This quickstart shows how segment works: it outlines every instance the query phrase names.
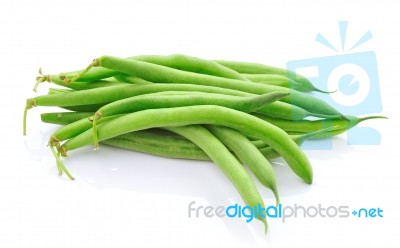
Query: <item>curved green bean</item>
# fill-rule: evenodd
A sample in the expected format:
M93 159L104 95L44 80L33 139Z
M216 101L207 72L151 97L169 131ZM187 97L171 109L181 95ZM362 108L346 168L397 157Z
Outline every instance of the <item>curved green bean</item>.
M314 132L328 128L333 127L332 131L322 133L313 137L313 139L324 138L330 137L344 132L357 125L361 122L372 119L383 118L387 118L382 116L369 116L361 118L353 116L346 116L347 120L339 119L331 119L311 120L289 121L281 119L273 118L257 114L253 114L261 119L270 123L288 132L296 134L297 133L307 133Z
M89 117L93 116L93 112L57 112L53 113L42 113L41 116L41 121L47 123L64 125L72 123L85 118L89 118Z
M192 72L210 75L227 78L242 80L247 81L246 77L237 72L222 65L213 61L203 59L196 57L189 56L181 54L174 54L169 56L151 55L146 55L134 56L127 59L132 59L150 63L164 66L184 71Z

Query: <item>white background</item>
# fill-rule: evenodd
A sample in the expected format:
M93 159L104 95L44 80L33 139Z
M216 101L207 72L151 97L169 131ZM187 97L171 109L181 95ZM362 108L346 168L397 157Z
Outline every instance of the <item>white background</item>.
M1 113L0 172L0 247L159 247L163 246L186 247L288 247L292 245L299 247L399 247L399 194L398 101L399 39L397 35L400 9L391 5L394 1L186 1L31 1L3 0L0 4ZM181 53L212 59L227 59L259 62L284 67L289 60L327 56L337 54L313 41L316 35L320 31L338 47L340 43L337 22L343 20L349 21L348 40L353 42L369 29L375 38L354 51L375 51L377 56L384 115L389 116L389 120L370 121L364 124L380 130L383 139L380 146L348 146L345 134L335 140L333 151L307 151L314 168L314 185L308 186L299 181L287 167L276 164L278 180L282 203L286 205L300 204L305 206L321 204L325 206L378 207L384 210L384 218L366 219L290 219L285 224L270 218L268 235L264 236L261 223L246 224L244 220L195 218L187 218L188 202L196 201L198 205L225 205L242 201L231 185L212 163L191 162L166 159L104 147L95 153L90 147L73 153L64 161L77 180L73 181L57 176L54 160L46 144L49 135L57 127L40 123L39 114L47 109L35 109L29 112L27 137L22 136L22 112L26 98L34 96L32 89L38 68L42 67L46 74L83 68L94 58L104 54L120 56ZM266 204L273 204L271 193L261 188ZM46 87L42 85L41 94L46 93Z

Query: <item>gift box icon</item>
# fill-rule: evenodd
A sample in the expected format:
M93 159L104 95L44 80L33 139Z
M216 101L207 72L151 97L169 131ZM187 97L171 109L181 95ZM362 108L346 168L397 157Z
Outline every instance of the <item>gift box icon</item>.
M317 88L328 91L338 91L330 94L314 93L344 114L359 116L374 114L382 111L382 106L377 65L376 53L372 51L353 53L346 52L346 53L330 56L289 61L287 64L287 69L298 73L310 79ZM378 131L372 128L366 127L355 127L347 132L347 143L357 145L375 145L380 144L380 135ZM327 140L310 146L310 143L306 144L306 148L331 149L331 141ZM347 22L339 22L340 33L342 40L342 48L344 52L347 26ZM372 38L372 34L368 31L350 50L350 51ZM328 47L337 51L321 34L318 34L316 40Z

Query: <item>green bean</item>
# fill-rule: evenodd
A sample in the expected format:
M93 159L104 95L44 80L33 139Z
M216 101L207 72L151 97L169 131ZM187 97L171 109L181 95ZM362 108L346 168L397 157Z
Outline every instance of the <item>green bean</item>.
M264 203L253 181L250 176L243 167L222 143L205 128L199 125L190 125L192 126L176 127L166 127L166 129L181 135L190 140L202 149L217 165L233 184L241 196L244 202L248 206L255 207L259 206L264 207ZM256 218L263 222L265 227L265 232L267 232L267 223L265 217L258 215Z
M147 144L146 142L139 142L134 140L136 136L140 131L130 133L126 134L102 141L102 144L119 148L133 151L140 152L163 157L171 158L175 158L197 160L202 160L209 161L210 159L207 154L191 142L187 140L181 140L178 142L182 143L187 141L193 144L196 147L191 148L171 146L169 142L163 138L161 141L161 145L159 146L151 144ZM178 138L173 138L176 140Z
M34 87L33 91L36 92L38 87L40 83L47 82L54 83L58 85L67 87L72 88L80 89L86 85L86 87L90 87L90 84L84 84L90 82L102 81L104 79L114 76L116 72L108 69L102 68L92 68L75 83L70 83L68 78L77 75L81 71L76 71L65 73L61 73L57 75L52 75L48 74L48 75L43 74L40 68L39 71L40 76L37 77L36 80L37 81Z
M176 133L163 129L155 128L150 129L142 130L119 135L113 138L119 138L132 141L138 143L145 144L151 146L162 147L166 147L170 146L173 147L189 149L199 149L199 147L189 140Z
M146 96L126 98L109 104L96 111L93 121L93 127L95 150L98 146L96 127L96 121L104 116L112 116L112 115L129 113L146 109L166 108L187 106L200 105L217 105L239 110L245 112L253 112L265 105L269 104L280 99L288 94L287 92L274 92L252 97L239 97L216 94L186 95L179 95L173 96L169 95L165 96Z
M84 74L86 75L82 77L79 80L79 81L84 82L91 82L107 78L112 77L117 73L115 71L103 68L92 68L91 70ZM72 71L74 72L62 73L61 74L61 79L63 80L80 73L80 71ZM53 77L50 79L54 79L54 75ZM63 81L65 82L69 81L67 80Z
M139 78L138 77L134 77L129 75L119 73L113 77L120 82L134 84L142 85L145 84L149 84L153 83Z
M293 89L301 91L301 89L300 84L293 80L287 77L282 75L272 74L241 74L253 82L266 84L269 85L281 86L282 87Z
M260 182L262 184L273 192L276 201L276 205L280 204L279 203L279 196L277 188L276 176L271 164L268 161L252 143L248 140L246 136L235 130L225 127L219 126L207 125L206 128L217 138L226 146L236 154L240 161L247 165L256 177Z
M88 104L88 105L70 106L62 106L61 108L71 111L80 112L94 112L105 105L106 104Z
M331 125L337 125L335 129L334 127L331 131L327 132L322 132L309 138L312 139L322 139L329 138L334 136L339 135L347 131L362 122L367 120L376 119L387 119L387 117L381 116L370 116L359 118L360 117L350 116L346 116L349 120L350 121L346 124L334 122L333 121ZM288 131L288 133L295 135L300 135L304 134L304 132L299 130L295 131ZM318 128L318 125L315 125L314 128Z
M76 121L93 116L93 112L58 112L54 113L42 113L41 116L41 121L47 123L64 125L69 124Z
M36 92L39 84L44 82L48 82L57 84L63 86L67 86L69 82L68 78L76 75L80 73L82 71L74 71L65 73L61 73L57 75L44 74L42 73L42 69L40 67L39 71L39 75L36 79L37 83L35 84L34 91ZM117 73L115 71L103 68L92 68L92 69L88 71L78 80L76 81L83 82L91 82L100 80L108 78L113 76Z
M150 63L164 66L184 71L192 72L210 75L221 77L241 80L248 81L248 79L235 71L219 64L213 61L206 60L199 58L185 55L181 54L174 54L169 56L151 55L144 55L131 57L128 59L132 59Z
M71 83L72 82L78 79L93 67L103 67L134 76L156 83L170 83L193 84L212 86L242 91L255 94L262 94L274 91L284 91L286 90L290 92L290 96L284 98L281 100L303 108L308 111L329 115L338 115L343 116L339 112L328 104L321 100L312 96L293 90L277 86L266 85L219 77L182 71L175 69L150 63L108 56L103 56L96 59L85 69L81 73L74 77L70 78Z
M289 103L283 102L278 101L263 107L256 111L259 113L267 116L288 120L301 120L308 117L313 116L311 117L326 118L339 118L342 116L338 115L329 115L317 113L310 112L303 109L295 105L287 104Z
M224 66L243 74L273 74L286 76L291 73L294 73L285 69L266 65L262 64L247 62L230 61L220 60L213 60L216 62Z
M198 105L212 105L225 106L231 108L240 110L244 112L253 112L265 105L269 104L287 96L288 92L273 92L262 95L246 97L231 96L209 93L182 95L159 95L155 96L151 94L126 98L113 102L102 107L96 111L96 119L106 116L128 113L142 110L150 108L163 108Z
M227 61L220 60L216 60L216 62L224 66L243 74L271 74L282 75L288 77L293 80L297 82L299 85L297 89L300 91L306 92L311 91L315 91L323 93L334 93L330 92L324 91L315 87L308 79L303 76L291 71L285 69L261 64L245 62Z
M102 141L99 143L118 148L155 155L170 158L176 158L196 160L201 160L210 161L210 158L198 147L188 140L171 137L169 138L172 142L167 141L163 135L155 135L152 137L146 137L139 132L149 131L147 130L143 130L124 134ZM259 147L265 157L270 158L280 157L279 154L269 147ZM189 148L188 142L194 146Z
M351 128L366 120L380 118L387 118L380 116L371 116L360 118L353 116L345 116L349 120L337 119L309 120L291 121L284 120L265 116L257 114L253 114L256 116L288 132L295 133L304 133L315 132L323 129L329 127L335 127L331 132L327 132L314 136L314 139L319 138L324 138L329 137L342 133Z
M80 79L74 82L69 82L67 77L71 77L80 72L78 71L73 72L65 73L67 74L62 73L58 75L48 75L37 77L37 83L35 84L34 91L36 92L39 84L44 82L48 82L75 90L82 90L121 85L125 83L136 84L149 84L150 82L139 78L121 74L117 72L110 70L102 68L94 68L93 67L94 71L90 70L90 74L88 77L84 76L82 80ZM114 78L110 78L111 75Z
M278 151L287 162L295 174L296 174L307 183L312 183L312 168L307 158L294 141L281 129L258 118L239 111L219 106L205 105L200 106L195 106L145 110L128 114L122 116L106 122L99 126L97 130L99 141L107 139L126 133L134 131L157 127L180 126L195 124L209 124L220 125L233 128L245 134L259 138ZM93 143L93 134L90 129L73 138L64 143L61 149L64 153Z

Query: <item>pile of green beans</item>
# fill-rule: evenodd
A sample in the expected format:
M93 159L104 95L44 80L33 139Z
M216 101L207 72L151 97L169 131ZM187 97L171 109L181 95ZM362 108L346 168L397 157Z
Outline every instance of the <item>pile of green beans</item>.
M57 168L60 175L65 173L70 179L74 179L62 162L61 158L66 157L69 152L92 144L96 150L100 144L171 158L213 161L231 182L241 196L245 204L252 207L264 206L264 201L248 171L242 165L248 166L249 170L261 184L272 191L276 204L280 203L275 171L269 160L280 156L285 160L295 174L306 183L311 184L313 179L313 173L310 161L300 147L303 142L309 139L319 139L328 138L342 133L365 120L384 117L374 116L360 118L343 114L322 100L306 92L315 91L326 94L331 93L317 88L306 78L284 69L253 63L217 60L213 61L180 54L168 55L145 55L123 58L104 56L97 58L85 69L50 75L43 74L40 69L34 91L44 82L53 83L61 87L49 89L49 94L27 99L24 112L23 131L25 136L28 109L39 106L57 107L65 110L57 112L41 113L41 121L62 126L49 137L49 146L56 159ZM255 216L263 222L267 231L267 222L265 216Z

